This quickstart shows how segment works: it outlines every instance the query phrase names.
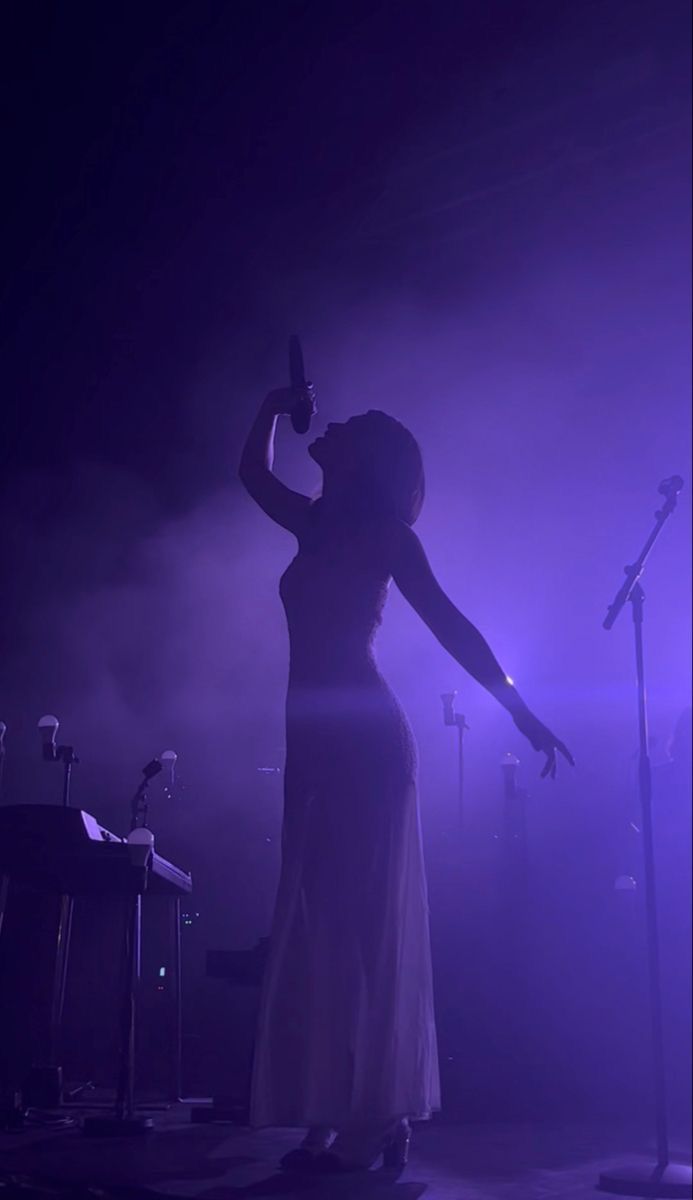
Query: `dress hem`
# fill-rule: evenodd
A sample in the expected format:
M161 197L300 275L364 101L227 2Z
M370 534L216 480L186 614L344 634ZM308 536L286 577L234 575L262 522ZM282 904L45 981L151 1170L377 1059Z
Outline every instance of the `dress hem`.
M355 1118L347 1116L337 1119L326 1118L322 1116L298 1117L294 1114L281 1120L255 1122L251 1120L249 1127L254 1130L273 1129L304 1129L316 1126L323 1126L333 1129L339 1129L350 1123ZM431 1120L435 1113L442 1111L440 1107L432 1107L422 1113L412 1114L410 1110L385 1117L373 1115L363 1118L359 1118L359 1123L372 1123L377 1124L400 1121L406 1119L412 1122L422 1122Z

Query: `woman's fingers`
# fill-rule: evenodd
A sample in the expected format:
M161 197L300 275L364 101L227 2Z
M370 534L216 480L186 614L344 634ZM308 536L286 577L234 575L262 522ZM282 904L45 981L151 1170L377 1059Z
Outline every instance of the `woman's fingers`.
M287 415L291 412L296 402L296 394L293 388L281 388L272 390L266 398L266 403L271 404L273 408L278 414Z
M545 778L550 775L552 779L556 779L557 765L556 751L558 750L573 767L575 764L574 759L566 745L556 738L550 748L543 746L543 751L546 755L546 762L541 774L541 778Z
M560 740L545 726L535 720L529 727L523 730L534 749L546 755L546 761L541 773L541 778L550 777L555 780L557 769L557 752L561 754L571 766L575 766L575 761L568 747Z
M564 743L560 741L556 741L556 747L561 754L567 759L571 766L575 766L575 762L574 758L571 753L567 747Z

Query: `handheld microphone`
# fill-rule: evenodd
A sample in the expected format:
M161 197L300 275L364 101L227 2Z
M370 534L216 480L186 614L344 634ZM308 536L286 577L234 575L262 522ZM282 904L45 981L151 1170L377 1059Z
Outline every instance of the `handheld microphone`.
M292 335L289 340L289 365L290 385L298 394L297 401L290 415L291 422L295 432L302 434L307 433L315 410L312 385L305 377L305 369L301 345L297 335Z

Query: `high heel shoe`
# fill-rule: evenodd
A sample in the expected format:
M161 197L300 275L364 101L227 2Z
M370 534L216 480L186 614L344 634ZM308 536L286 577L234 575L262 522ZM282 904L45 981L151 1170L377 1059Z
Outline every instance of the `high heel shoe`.
M310 1169L316 1158L329 1151L330 1146L334 1140L336 1135L333 1129L325 1127L314 1127L309 1130L300 1146L288 1152L281 1158L280 1163L283 1168L290 1170L301 1170Z
M344 1146L344 1139L338 1135L333 1148L316 1156L308 1166L311 1171L327 1174L335 1174L368 1170L382 1157L384 1168L391 1170L402 1170L408 1161L412 1130L409 1121L405 1117L390 1129L379 1145L365 1142L360 1150L355 1144Z
M402 1169L407 1165L412 1135L412 1128L410 1122L406 1118L399 1122L391 1137L382 1150L383 1166L387 1169Z

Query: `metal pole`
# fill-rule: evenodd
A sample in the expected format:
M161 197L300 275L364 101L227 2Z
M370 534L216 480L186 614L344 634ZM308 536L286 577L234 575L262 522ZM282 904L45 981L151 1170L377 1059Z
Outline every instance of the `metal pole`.
M669 1163L669 1143L667 1123L667 1110L659 936L656 897L656 880L652 815L652 786L649 750L648 725L642 630L644 593L639 583L634 587L630 598L634 623L638 701L639 741L639 766L638 775L642 820L649 987L651 1017L657 1146L657 1166L664 1167Z
M56 940L52 994L49 1057L50 1065L57 1066L59 1062L62 1025L68 968L74 901L70 895L64 893L60 898L60 907Z
M458 811L460 824L462 824L464 813L464 729L466 728L463 717L462 722L458 721L457 725L458 739Z
M665 522L674 510L683 481L678 475L661 482L658 490L666 501L655 515L656 523L635 563L625 568L626 578L608 609L603 628L611 629L624 605L630 601L634 620L639 740L639 794L642 815L646 921L652 1045L652 1056L657 1152L656 1164L635 1162L604 1171L599 1178L599 1190L622 1195L689 1200L693 1197L693 1173L690 1163L671 1163L669 1159L659 941L657 917L654 842L652 824L652 789L648 739L647 702L645 681L642 626L644 594L639 582L646 561Z
M453 706L457 691L440 695L443 705L443 714L444 724L449 727L456 727L458 736L458 813L460 825L462 827L464 816L464 733L469 727L463 714L457 712Z
M64 773L63 784L62 801L63 807L68 807L70 803L70 790L72 766L72 758L68 756L64 760Z
M121 1052L120 1071L116 1102L116 1117L122 1120L132 1121L134 1117L136 1002L137 987L140 974L141 900L141 896L138 892L132 899L126 922L126 941L127 949L125 969L125 983L122 1001Z
M175 1007L174 1062L172 1085L172 1099L178 1101L182 1096L182 957L181 934L181 903L180 896L175 896L172 907L173 911L172 940L173 960L174 1002Z

